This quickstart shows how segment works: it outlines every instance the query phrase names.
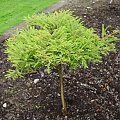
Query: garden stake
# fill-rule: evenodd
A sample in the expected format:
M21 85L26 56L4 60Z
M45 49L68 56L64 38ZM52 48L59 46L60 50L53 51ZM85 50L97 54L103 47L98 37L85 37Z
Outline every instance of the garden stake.
M64 83L62 75L62 68L60 64L58 67L58 71L60 79L60 85L61 97L62 107L62 111L65 116L67 115L67 107L64 96Z

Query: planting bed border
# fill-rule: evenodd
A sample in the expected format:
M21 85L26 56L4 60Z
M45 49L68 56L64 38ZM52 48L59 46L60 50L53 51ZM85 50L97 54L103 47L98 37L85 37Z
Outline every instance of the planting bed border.
M26 28L26 24L24 20L23 22L12 28L6 32L2 35L0 37L0 43L3 42L17 32L15 31L17 30L21 30ZM42 12L46 13L50 13L55 11L61 8L65 5L67 4L67 0L60 0L59 2L53 5L42 11ZM40 14L39 12L38 14Z

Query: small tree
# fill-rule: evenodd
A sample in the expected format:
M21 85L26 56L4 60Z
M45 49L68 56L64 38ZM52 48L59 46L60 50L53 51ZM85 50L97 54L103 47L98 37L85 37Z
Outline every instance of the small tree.
M62 76L62 69L61 65L63 64L67 64L70 68L71 69L75 69L80 65L84 66L85 68L88 67L88 62L92 61L99 62L101 61L102 55L106 54L110 51L115 51L115 46L111 41L116 39L115 37L106 34L104 28L103 29L102 28L103 32L102 38L99 37L92 28L90 29L84 27L82 22L76 17L74 17L70 11L60 11L48 15L44 14L42 14L39 16L35 15L31 17L27 18L27 20L28 28L20 32L19 32L15 35L7 40L6 44L7 48L5 52L8 54L8 59L12 64L12 69L8 71L7 77L11 77L13 78L20 77L25 74L35 71L40 68L45 67L47 68L48 73L50 73L51 69L56 68L58 69L59 77L60 77L61 93L61 99L63 108L62 108L64 115L67 115L67 108L64 96L64 88ZM36 28L40 28L41 29L36 29Z

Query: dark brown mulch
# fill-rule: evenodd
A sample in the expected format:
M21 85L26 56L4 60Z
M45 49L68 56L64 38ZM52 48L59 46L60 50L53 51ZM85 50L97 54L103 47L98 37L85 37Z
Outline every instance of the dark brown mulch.
M3 46L4 43L0 43L0 120L120 120L120 40L115 42L117 50L117 53L110 53L103 57L103 63L91 63L88 69L78 68L74 73L70 73L67 67L63 67L64 78L65 82L65 96L67 101L69 114L68 117L64 117L61 112L61 106L59 84L59 79L57 71L53 70L49 76L44 70L40 70L35 74L26 75L25 78L20 78L15 81L5 78L6 71L10 65L8 61L6 60L7 56L3 53L5 48ZM111 10L111 6L110 8L109 5L100 2L101 6L100 8L95 6L91 11L86 6L78 7L80 5L77 3L70 3L66 6L66 10L68 7L74 10L74 14L77 15L82 16L82 18L85 22L86 26L91 27L91 26L97 29L99 34L101 30L101 24L104 22L105 26L110 25L112 26L111 29L120 29L120 12L119 7ZM35 85L34 80L39 78L39 80ZM97 2L93 4L98 4Z

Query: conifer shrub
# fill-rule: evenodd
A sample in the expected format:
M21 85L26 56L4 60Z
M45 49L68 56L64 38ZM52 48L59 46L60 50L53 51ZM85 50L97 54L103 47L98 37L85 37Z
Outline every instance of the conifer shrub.
M48 73L54 68L58 68L61 81L61 86L62 86L61 90L63 90L63 86L61 67L62 64L67 64L70 68L74 70L75 69L80 65L81 65L86 68L88 67L88 63L92 61L96 62L100 62L102 57L102 55L106 54L110 51L115 51L115 46L111 41L115 40L117 38L111 35L107 35L104 28L102 28L103 32L102 38L99 37L92 28L89 29L84 26L82 21L76 17L72 15L72 12L68 11L58 11L60 12L55 12L47 15L43 13L44 14L38 15L33 15L33 16L26 19L27 25L28 23L28 28L19 32L12 37L7 40L6 44L7 48L5 52L6 53L8 54L8 60L11 62L12 66L10 70L8 72L7 77L10 77L15 78L20 77L25 74L35 71L40 68L45 67L47 68ZM63 94L61 94L62 98L61 98L63 103L64 113L66 112L65 107L64 98ZM41 29L36 29L37 27ZM63 93L63 91L60 92Z
M98 62L101 61L102 55L106 54L110 51L115 51L115 45L110 42L116 39L116 38L112 36L110 36L104 39L101 39L95 32L92 28L90 29L86 28L80 20L76 17L74 17L70 11L60 11L48 15L44 14L44 13L39 16L37 15L30 17L26 20L28 25L29 26L34 26L32 25L40 26L40 30L35 29L34 27L30 27L31 28L23 30L20 32L16 32L18 33L12 36L14 37L9 38L6 43L7 48L5 52L8 54L8 59L12 64L12 68L14 68L9 71L8 77L17 77L22 75L36 70L39 68L43 67L47 67L48 72L57 65L62 64L68 64L71 69L76 69L79 65L83 65L84 67L88 67L88 62L90 61L94 61Z

